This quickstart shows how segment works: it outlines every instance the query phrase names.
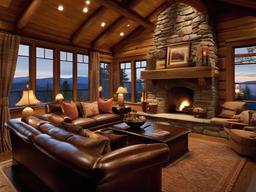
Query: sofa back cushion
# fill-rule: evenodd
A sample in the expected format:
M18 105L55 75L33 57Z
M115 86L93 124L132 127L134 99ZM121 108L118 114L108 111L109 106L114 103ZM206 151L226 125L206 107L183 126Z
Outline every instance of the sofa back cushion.
M68 102L63 102L62 105L63 113L69 117L70 117L71 120L77 119L79 115L76 103L72 101L70 103Z
M98 98L97 104L98 102L99 112L102 113L113 113L112 110L113 102L113 98L107 100L101 99L103 98Z
M63 111L62 112L62 108L61 104L57 103L50 103L45 105L45 109L46 113L62 113Z
M95 115L99 114L99 112L98 103L96 102L88 103L90 102L81 102L82 108L83 106L84 117L91 117Z
M219 113L218 117L227 118L231 118L235 115L241 113L244 109L245 111L246 105L246 103L241 101L230 101L226 102L221 106L222 110L220 114Z

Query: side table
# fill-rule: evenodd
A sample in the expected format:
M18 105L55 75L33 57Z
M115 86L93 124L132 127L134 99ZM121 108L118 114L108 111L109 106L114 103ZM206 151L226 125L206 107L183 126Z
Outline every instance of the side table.
M118 106L113 106L112 109L113 113L117 114L121 116L123 118L125 114L129 114L127 113L131 112L131 107L127 106L122 107Z

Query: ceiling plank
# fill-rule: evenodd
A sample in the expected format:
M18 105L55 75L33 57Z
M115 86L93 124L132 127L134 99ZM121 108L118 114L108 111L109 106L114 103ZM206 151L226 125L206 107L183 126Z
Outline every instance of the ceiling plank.
M22 29L28 24L30 20L40 7L40 6L42 2L42 0L33 0L30 4L26 10L25 10L20 18L16 23L16 27L21 30Z
M104 6L102 6L100 7L89 16L75 31L71 36L71 40L72 44L76 44L80 42L84 34L84 33L88 28L88 27L98 20L107 10Z
M125 16L121 16L118 18L109 26L103 31L92 41L91 46L93 48L99 47L101 46L97 44L101 41L100 40L105 38L112 34L112 33L115 29L121 25L126 21L127 21L127 18L123 17ZM134 1L129 0L125 0L121 2L126 5L128 7L132 9L132 8L137 6L140 2L139 0L132 0Z
M0 6L5 7L9 7L9 6L11 2L11 0L0 0Z
M128 9L123 6L119 3L115 1L111 0L105 1L107 0L95 0L95 1L104 6L108 8L113 10L121 15L122 15L128 18L145 27L146 28L151 29L149 30L154 30L155 26L154 24L150 22L146 19L141 16L136 12L130 9Z
M134 38L135 37L141 34L145 29L145 27L140 26L135 29L125 38L120 41L115 45L111 48L111 51L115 54L124 46L129 42L133 40ZM170 2L169 1L162 3L162 4L147 16L146 18L149 19L152 17L155 17L153 16L158 15L164 10L170 6Z
M243 7L249 8L252 9L256 9L256 1L254 0L220 0L218 1L224 2L230 4L237 5Z

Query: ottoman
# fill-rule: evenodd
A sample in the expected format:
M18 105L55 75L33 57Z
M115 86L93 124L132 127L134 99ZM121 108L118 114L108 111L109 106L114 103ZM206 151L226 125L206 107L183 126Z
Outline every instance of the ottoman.
M230 137L229 142L232 149L238 153L245 156L255 158L256 156L256 132L250 131L241 130L237 129L230 129L225 131L230 135Z

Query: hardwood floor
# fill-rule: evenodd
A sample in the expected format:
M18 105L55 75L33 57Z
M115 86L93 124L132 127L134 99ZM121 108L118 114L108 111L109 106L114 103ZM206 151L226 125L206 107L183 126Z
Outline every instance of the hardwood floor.
M238 179L232 191L233 192L254 192L256 188L256 160L250 159L249 158L241 173L240 174ZM220 142L227 143L227 140L222 138L207 136L199 134L192 133L191 132L190 137L194 137L210 141ZM0 155L0 162L10 159L12 157L12 153L10 152L6 152L1 154Z

